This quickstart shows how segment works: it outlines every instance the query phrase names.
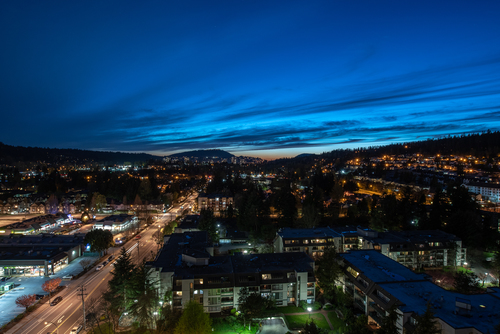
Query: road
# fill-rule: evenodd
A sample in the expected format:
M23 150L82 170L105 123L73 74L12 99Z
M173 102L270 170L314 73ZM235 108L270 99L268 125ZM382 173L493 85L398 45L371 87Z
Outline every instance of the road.
M43 334L48 333L69 334L72 328L78 326L83 323L82 298L78 294L78 288L83 285L87 294L85 298L87 310L90 301L99 299L107 288L107 283L112 277L111 271L113 267L109 264L99 271L91 271L79 279L70 282L64 290L58 295L64 297L60 303L54 306L50 306L46 303L26 317L19 323L8 331L9 334ZM158 224L154 224L149 227L139 234L142 236L140 240L132 239L123 246L131 255L132 261L137 264L141 263L145 260L152 260L158 251L158 246L154 239L153 234L158 230L157 225L161 225L171 221L181 214L186 208L191 210L198 194L194 193L186 198L186 200L171 207L168 212L159 217ZM109 250L109 255L113 254L116 258L120 251L120 247L116 247ZM49 325L44 325L46 321Z
M65 334L69 333L73 327L83 324L82 300L78 293L77 289L82 285L85 287L87 295L85 299L87 303L93 300L98 300L107 288L107 283L112 277L111 272L112 268L109 264L99 271L93 270L76 281L73 281L58 295L63 297L63 300L55 306L51 306L47 303L32 313L24 320L7 332L13 334L39 334L52 333ZM134 263L142 263L143 260L150 260L157 250L157 246L151 235L157 230L153 228L148 228L141 233L142 238L139 240L132 239L123 246L131 253L131 258ZM121 250L117 247L110 249L110 254L118 255ZM51 322L54 324L45 325L45 322Z

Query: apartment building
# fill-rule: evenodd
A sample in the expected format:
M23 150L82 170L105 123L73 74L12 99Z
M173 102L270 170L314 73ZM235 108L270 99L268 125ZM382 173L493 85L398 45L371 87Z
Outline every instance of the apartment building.
M470 192L481 196L482 199L488 201L488 200L494 203L500 203L500 184L485 183L475 182L470 182L462 185L468 189L469 193Z
M329 227L322 228L303 229L287 228L283 228L278 231L274 240L274 253L303 252L313 257L321 256L326 246L333 246L338 252L342 252L342 235Z
M340 254L340 263L344 273L341 280L344 291L353 297L354 305L367 315L369 323L379 325L384 317L388 315L392 306L396 306L399 317L397 324L400 333L410 332L414 329L418 322L417 314L422 315L426 310L428 303L432 306L436 321L436 326L445 334L483 334L496 332L494 328L500 321L500 288L487 289L487 293L466 295L446 290L432 283L426 275L417 274L399 263L375 250L358 250Z
M462 247L462 240L454 235L437 230L411 231L397 231L379 232L366 228L350 226L343 226L339 227L330 227L307 229L300 229L284 228L279 230L274 241L274 252L279 253L294 252L298 251L303 252L313 257L321 256L326 246L334 246L338 253L359 249L373 249L394 260L412 269L449 266L463 266L466 261L466 248Z
M229 195L217 194L211 194L201 193L198 197L198 209L200 210L209 209L213 211L215 216L219 216L220 212L224 211L228 209L229 205L233 205L233 197Z
M173 307L182 308L189 300L195 300L204 306L206 313L217 313L238 307L239 290L246 287L250 292L260 293L262 297L273 298L278 306L285 306L289 304L299 305L302 300L313 304L315 300L315 292L314 261L304 253L299 252L282 254L269 253L265 254L238 254L231 256L213 256L213 248L205 231L193 232L175 233L165 238L165 245L155 261L146 264L151 270L151 280L155 284L161 296L168 290L173 290Z

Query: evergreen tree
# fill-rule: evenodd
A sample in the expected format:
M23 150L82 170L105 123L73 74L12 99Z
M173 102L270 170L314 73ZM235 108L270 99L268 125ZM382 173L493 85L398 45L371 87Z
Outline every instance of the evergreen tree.
M113 313L119 315L127 309L133 297L133 278L132 273L136 267L132 263L129 253L123 248L121 248L120 256L119 256L114 265L114 269L111 273L113 277L111 279L108 283L108 291L105 291L104 298L110 303Z
M316 278L320 287L324 292L327 297L331 298L335 295L336 289L336 282L341 274L342 272L340 267L337 261L338 256L336 251L333 246L327 246L324 251L323 255L316 261L316 273L315 271Z
M157 317L159 306L159 297L153 283L149 278L148 271L143 263L140 267L136 268L131 274L132 278L130 286L130 293L132 302L130 304L129 311L133 317L137 320L142 328L154 328L154 321Z
M416 315L417 324L412 334L441 334L441 330L436 327L436 321L430 303L428 303L426 311L421 315Z
M397 325L401 316L398 312L398 310L396 306L392 306L389 311L389 314L384 317L381 322L381 326L376 332L376 334L399 334L400 332L398 325Z

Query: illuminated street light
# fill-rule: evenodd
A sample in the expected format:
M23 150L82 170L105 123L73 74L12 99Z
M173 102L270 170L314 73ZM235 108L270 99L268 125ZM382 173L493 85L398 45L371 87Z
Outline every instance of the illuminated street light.
M45 325L47 325L51 324L55 326L56 328L56 330L57 334L59 334L58 327L55 323L48 321L49 322L45 321Z
M307 311L309 312L309 320L310 318L310 317L312 309L311 307L307 307Z

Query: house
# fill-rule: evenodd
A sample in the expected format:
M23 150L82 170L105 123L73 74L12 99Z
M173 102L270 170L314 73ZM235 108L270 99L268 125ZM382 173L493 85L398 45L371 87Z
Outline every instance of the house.
M481 198L488 201L488 200L494 203L500 203L500 184L487 183L475 182L470 182L462 185L467 188L469 192L479 195L481 195Z
M324 252L325 247L330 246L334 246L338 253L342 251L342 235L328 227L322 228L299 229L289 228L283 228L278 231L274 240L274 253L300 252L304 252L309 255L314 257L319 256Z

